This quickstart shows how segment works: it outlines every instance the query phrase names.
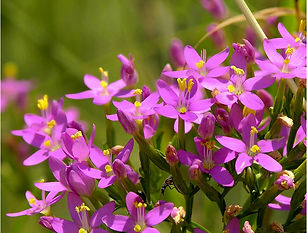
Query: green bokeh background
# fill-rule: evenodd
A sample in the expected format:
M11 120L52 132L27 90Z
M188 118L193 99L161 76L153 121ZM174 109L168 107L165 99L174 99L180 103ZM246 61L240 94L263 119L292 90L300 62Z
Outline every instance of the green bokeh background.
M184 44L195 44L204 35L206 26L215 20L202 7L199 1L175 0L55 0L51 1L43 0L2 0L2 64L6 62L15 62L19 68L18 79L30 79L35 83L35 87L29 95L26 112L37 113L36 100L45 93L49 95L50 99L58 99L68 93L75 93L86 89L83 83L83 74L88 73L99 76L98 67L102 66L108 73L112 82L120 77L120 68L121 64L117 58L119 52L127 56L130 52L135 57L135 66L139 74L139 87L145 84L153 88L154 84L165 64L169 62L168 49L172 38L177 37L181 39ZM12 104L2 115L1 140L2 148L1 175L2 179L1 186L1 230L12 233L41 232L48 232L37 223L39 216L24 216L16 218L5 217L5 213L19 211L29 207L24 197L25 190L30 190L39 197L39 192L34 188L33 183L43 177L53 179L46 162L33 167L24 167L14 152L5 142L13 140L13 144L21 141L20 138L10 136L10 131L14 129L21 129L23 125L23 113ZM90 100L71 100L64 98L64 107L74 106L80 109L80 119L87 121L90 125L95 122L97 130L95 142L100 147L105 141L103 108L92 104ZM220 232L222 228L221 217L215 203L211 203L203 194L198 193L194 205L193 219L214 232ZM233 42L241 42L245 34L246 23L238 23L225 28L228 47ZM294 8L294 1L275 1L259 0L257 1L247 1L253 11L286 4ZM227 204L244 204L245 194L242 187L236 187L227 197ZM66 206L65 199L55 205L54 212L63 217L70 218ZM182 198L173 190L166 190L166 199L175 202L176 206L184 205ZM206 39L199 48L205 48L209 57L218 51L210 39ZM297 27L295 16L288 16L281 19L290 31L294 31ZM226 1L230 16L234 16L240 13L233 1ZM117 143L122 144L128 140L129 136L117 136ZM119 124L116 124L117 135L125 135ZM161 224L161 232L168 232L168 224ZM282 213L276 213L274 217L282 220L286 216ZM269 28L270 33L278 35L276 28ZM135 148L132 156L137 157L137 152Z

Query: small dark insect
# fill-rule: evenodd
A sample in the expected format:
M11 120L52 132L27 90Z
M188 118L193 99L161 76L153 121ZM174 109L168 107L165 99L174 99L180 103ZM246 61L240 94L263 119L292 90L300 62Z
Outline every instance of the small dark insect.
M161 192L163 196L164 194L164 193L167 187L169 187L172 191L173 187L174 189L175 187L173 180L173 177L171 176L169 176L165 181L161 188Z
M137 193L142 199L144 202L145 204L146 202L146 197L145 193L139 190L138 189Z

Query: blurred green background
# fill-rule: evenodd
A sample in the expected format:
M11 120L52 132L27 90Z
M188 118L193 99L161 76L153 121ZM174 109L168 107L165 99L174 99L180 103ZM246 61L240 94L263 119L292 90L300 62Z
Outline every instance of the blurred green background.
M1 4L2 8L2 64L6 62L14 62L19 67L18 79L31 79L36 86L30 93L27 105L26 112L37 113L36 100L44 94L48 94L51 99L58 99L68 93L73 93L86 90L83 80L83 74L88 73L98 76L100 66L109 71L111 81L117 80L120 76L120 68L121 64L117 58L118 53L127 55L131 53L135 59L135 66L139 74L139 87L145 84L152 88L156 80L159 76L165 64L170 62L168 52L171 39L178 36L184 43L193 45L204 35L206 26L215 20L209 13L205 11L198 0L189 1L183 0L93 0L89 1L79 0L33 0L29 1L19 0L2 0ZM2 155L1 168L1 230L12 233L41 232L48 232L37 223L39 216L26 216L15 218L6 217L4 213L20 211L28 207L24 194L26 190L30 190L39 197L39 192L34 188L33 183L43 177L53 179L48 169L46 162L33 167L23 167L20 159L14 152L14 146L22 140L10 135L10 130L23 128L23 112L12 105L2 114L1 127L1 149ZM71 100L64 98L64 107L76 106L80 111L80 119L86 121L91 125L95 122L97 130L95 142L100 147L105 141L103 108L92 104L90 100ZM193 219L214 232L220 232L222 228L221 217L215 203L212 203L200 192L196 197ZM246 22L225 27L228 47L233 42L241 42L245 35ZM263 0L253 1L247 2L253 11L275 6L287 5L294 8L294 1L271 1ZM236 187L227 197L228 204L243 204L245 193L241 187ZM206 39L198 49L206 48L209 57L218 51L210 39ZM166 198L175 202L176 206L183 205L183 200L177 195L175 190L166 190ZM281 19L290 31L295 31L297 26L295 16L288 16ZM64 201L55 205L55 212L64 217L69 218ZM226 0L229 13L229 17L239 14L239 10L233 2ZM117 136L117 143L122 144L128 140L128 136L121 137ZM118 134L123 135L122 129L116 124ZM278 35L276 28L271 28L269 32ZM284 214L278 212L277 217L284 219ZM160 232L168 232L167 226ZM133 156L138 157L135 149Z

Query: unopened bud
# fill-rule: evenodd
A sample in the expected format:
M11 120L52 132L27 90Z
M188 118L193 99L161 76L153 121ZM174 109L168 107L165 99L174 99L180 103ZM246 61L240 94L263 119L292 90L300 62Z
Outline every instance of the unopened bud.
M151 93L150 88L145 85L143 85L142 92L142 101L144 101Z
M127 172L125 164L119 159L115 159L113 163L113 168L114 174L118 177L127 177Z
M277 177L278 177L276 181L273 183L281 190L287 190L293 188L295 188L294 179L295 178L293 173L291 171L285 170L279 173L278 173Z
M216 119L218 123L222 128L223 130L226 135L230 133L232 131L231 122L229 116L229 114L225 109L221 108L216 108L215 113Z
M179 161L179 160L176 149L171 145L168 145L166 149L166 159L167 163L168 163L172 166L176 165Z
M211 94L213 98L219 94L222 93L216 88L214 88L211 93Z
M198 133L201 137L201 138L206 140L212 138L213 132L214 134L215 122L215 117L212 113L208 112L204 113L204 114L200 124L198 128Z
M224 32L220 29L218 29L210 35L210 37L213 41L217 48L222 49L224 48L226 43L225 36ZM214 30L217 26L217 24L216 23L212 23L207 27L207 31L208 33Z
M189 170L189 174L191 179L199 179L200 174L201 174L200 170L201 162L200 160L196 160L196 162L195 160L191 166L190 166Z
M124 147L125 146L119 145L115 145L117 146L112 147L111 152L112 150L112 154L117 155L121 152Z
M242 210L242 207L238 205L229 205L228 207L227 205L225 212L224 211L224 216L226 219L230 219L234 217L235 217L235 214L236 216L238 212Z
M283 158L283 157L280 152L276 150L277 151L274 151L267 153L269 156L278 161L282 158Z
M233 43L232 45L235 51L240 54L244 56L247 63L254 63L255 59L255 50L254 48L248 40L243 39L244 43L245 44Z
M262 89L257 91L257 94L262 101L263 101L265 109L269 110L269 108L273 106L274 100L273 102L273 98L271 94L265 90Z
M254 233L254 232L251 227L250 223L247 221L246 222L245 220L244 225L242 229L244 233Z
M184 47L182 42L178 39L173 39L171 43L169 54L172 61L177 67L183 67L185 64L184 51Z
M282 225L279 223L275 221L275 223L274 221L271 225L270 223L270 226L272 230L277 232L280 233L284 233L284 229Z
M186 213L183 207L181 205L180 207L176 208L178 207L174 207L171 213L171 217L172 217L176 225L177 224L178 224L184 221L184 220Z
M138 127L135 121L130 114L130 113L125 112L121 110L117 110L117 114L119 121L121 124L123 128L126 132L127 133L133 135L137 130L138 132Z
M212 16L220 20L221 20L227 17L228 14L227 11L226 7L223 1L221 0L201 0L202 5L206 10L212 14Z
M163 74L163 72L167 72L172 71L172 68L170 64L166 64L163 69L161 73L160 78L161 79L168 83L170 85L172 84L174 79Z
M130 55L128 60L124 55L120 54L119 53L118 58L122 63L121 72L121 77L128 87L134 87L138 80L138 75L134 67L133 59L131 55Z

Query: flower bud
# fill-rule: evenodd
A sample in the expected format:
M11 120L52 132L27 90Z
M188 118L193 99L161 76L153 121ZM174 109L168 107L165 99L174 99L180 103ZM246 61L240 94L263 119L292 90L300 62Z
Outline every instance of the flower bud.
M126 177L127 175L127 173L125 165L121 160L117 159L115 159L112 166L114 174L118 177L120 178L122 177Z
M210 37L213 41L217 48L222 49L225 47L226 42L224 32L222 30L218 29L210 35ZM206 30L208 33L215 29L217 25L216 23L211 23L213 24L209 24Z
M277 174L278 177L276 181L273 183L281 190L287 190L293 188L295 188L294 179L295 178L293 173L291 171L285 170Z
M277 151L268 152L267 154L271 157L278 161L283 158L283 157L280 152L276 150Z
M199 179L200 173L201 173L199 167L200 169L201 164L201 161L199 160L194 160L193 164L190 166L189 170L189 174L191 179Z
M121 77L124 81L128 87L134 87L138 80L138 75L134 67L133 59L131 55L129 57L129 61L124 55L120 54L119 53L118 58L122 63L121 72Z
M49 216L41 216L39 222L38 222L39 224L47 229L55 232L55 230L54 230L52 225L53 217Z
M251 226L248 221L245 221L244 223L244 227L242 229L244 233L254 233L254 232L251 227Z
M201 0L202 5L206 10L212 14L212 16L219 20L221 20L227 17L228 13L225 5L223 1L224 0Z
M236 52L244 56L247 63L254 63L255 61L255 50L254 48L248 40L243 39L244 43L245 44L233 43L232 45L235 51Z
M166 149L166 159L167 163L171 165L172 166L173 166L177 164L178 164L179 160L176 149L171 145L168 145Z
M167 76L162 73L165 72L172 71L172 66L171 68L170 64L166 64L163 69L161 73L160 78L161 79L168 83L170 86L173 82L173 78Z
M227 205L225 212L224 211L224 216L226 219L230 219L234 217L235 217L235 216L238 212L242 210L242 207L238 205L229 205L228 207Z
M183 67L185 64L184 52L184 48L183 43L178 39L176 38L172 40L169 53L172 61L177 67Z
M208 112L204 113L204 114L200 124L198 128L198 133L201 137L203 139L208 139L212 138L214 132L215 124L215 117L212 113Z
M260 90L259 91L258 89L257 94L263 102L265 107L265 109L269 110L269 108L273 106L273 98L271 94L265 90L263 89Z
M252 44L250 45L256 46L256 38L257 38L255 33L253 29L251 27L247 27L246 32L246 36L247 40Z
M144 101L151 93L150 88L145 85L143 85L142 92L142 101Z
M284 229L282 225L279 223L275 221L271 224L270 225L271 229L276 232L280 233L284 233Z
M230 133L232 131L231 122L229 116L229 114L225 109L221 108L216 108L215 113L216 119L218 123L222 128L223 130L226 135Z
M117 155L121 152L124 147L120 145L117 145L113 147L112 148L111 150L113 155Z
M149 139L153 137L158 127L159 123L159 115L157 114L153 114L144 119L143 120L142 122L144 135L145 139Z
M178 207L174 207L171 213L171 217L172 217L176 225L177 224L178 224L184 221L184 220L186 213L183 207L181 205L180 207L176 208Z
M138 127L135 121L130 114L130 113L122 111L123 110L117 110L117 114L119 121L121 124L126 133L133 135L137 130L138 132Z
M95 179L92 178L87 176L78 168L78 164L76 163L69 166L68 165L66 172L66 176L67 182L71 190L80 196L90 196L94 190L95 188Z

